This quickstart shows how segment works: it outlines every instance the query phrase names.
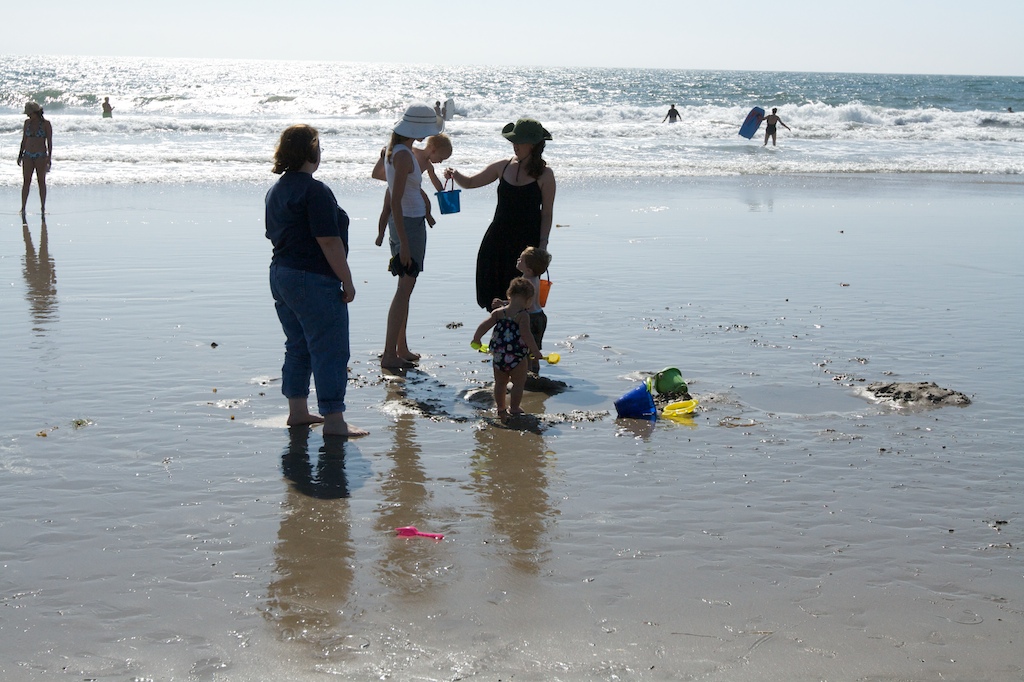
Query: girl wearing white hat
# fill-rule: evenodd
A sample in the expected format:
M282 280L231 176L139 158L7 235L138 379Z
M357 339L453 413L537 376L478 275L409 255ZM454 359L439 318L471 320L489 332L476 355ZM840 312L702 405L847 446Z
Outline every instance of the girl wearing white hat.
M391 217L389 221L389 240L392 256L390 268L393 275L398 277L397 289L388 313L385 345L381 358L381 367L388 369L401 369L413 366L420 356L409 349L406 332L411 295L418 275L423 269L426 241L427 198L421 189L421 170L412 149L412 142L440 133L443 128L443 121L428 104L413 104L408 107L403 116L395 125L385 156L384 168L391 199Z

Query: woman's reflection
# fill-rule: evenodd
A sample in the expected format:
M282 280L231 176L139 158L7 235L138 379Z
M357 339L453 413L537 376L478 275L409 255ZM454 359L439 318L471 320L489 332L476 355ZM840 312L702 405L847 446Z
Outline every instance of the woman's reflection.
M420 456L422 448L416 433L416 420L424 417L417 407L407 398L408 379L390 381L386 403L399 411L390 429L394 441L389 454L391 468L380 486L382 497L374 528L390 537L384 545L383 555L376 568L381 583L402 598L438 599L430 588L438 586L438 578L446 574L440 568L450 557L444 544L425 539L395 538L395 527L414 526L429 532L446 532L444 525L431 508L430 481L425 473Z
M44 335L48 330L47 325L56 319L57 298L55 269L53 260L48 251L48 238L47 227L44 216L41 223L38 253L34 246L30 229L23 213L23 236L25 245L24 274L27 287L26 298L29 304L34 323L33 330L38 335Z
M283 513L275 553L275 580L269 584L265 616L279 627L282 639L307 641L318 646L337 635L353 580L355 549L351 535L348 498L349 484L345 466L346 448L356 448L343 436L325 436L315 463L311 463L309 453L310 427L304 426L290 428L290 442L282 457L282 471L290 483L284 500Z

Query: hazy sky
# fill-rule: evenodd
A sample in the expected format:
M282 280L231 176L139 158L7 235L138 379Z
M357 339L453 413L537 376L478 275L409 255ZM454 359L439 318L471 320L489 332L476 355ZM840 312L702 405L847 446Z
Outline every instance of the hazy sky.
M371 0L174 0L166 3L149 0L47 0L43 2L20 2L5 10L7 28L0 49L4 54L39 54L290 59L517 65L649 67L705 69L1024 75L1024 0L990 0L976 4L949 0L865 0L855 3L803 0L749 3L678 0L541 0L536 2Z

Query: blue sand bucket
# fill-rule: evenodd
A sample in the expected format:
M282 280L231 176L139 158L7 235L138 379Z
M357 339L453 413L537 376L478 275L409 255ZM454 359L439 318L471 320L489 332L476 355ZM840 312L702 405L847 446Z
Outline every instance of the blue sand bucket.
M625 394L614 403L618 416L628 418L657 419L657 410L652 396L645 381Z
M453 189L439 192L436 193L441 214L450 214L460 212L460 199L459 195L462 190L454 189L454 180L452 185ZM447 180L444 186L447 189Z

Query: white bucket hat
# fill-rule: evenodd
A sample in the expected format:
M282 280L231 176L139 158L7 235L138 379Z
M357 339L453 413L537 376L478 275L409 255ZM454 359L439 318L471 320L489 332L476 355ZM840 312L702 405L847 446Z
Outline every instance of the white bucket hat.
M401 136L414 139L419 139L440 133L444 127L444 120L436 114L434 108L422 103L409 105L400 121L396 122L393 131Z

